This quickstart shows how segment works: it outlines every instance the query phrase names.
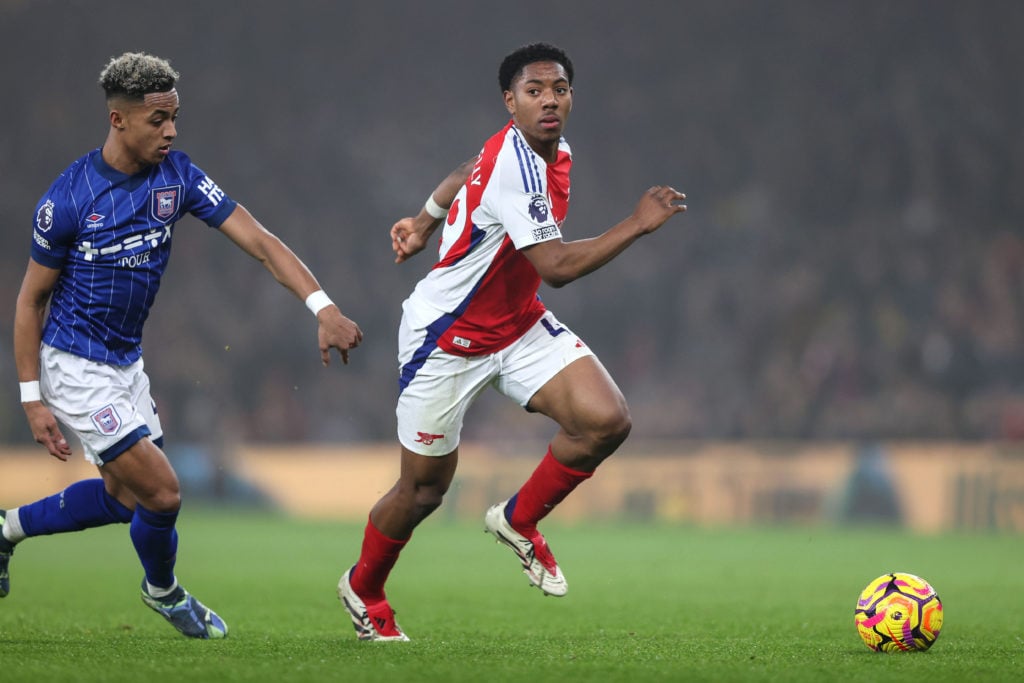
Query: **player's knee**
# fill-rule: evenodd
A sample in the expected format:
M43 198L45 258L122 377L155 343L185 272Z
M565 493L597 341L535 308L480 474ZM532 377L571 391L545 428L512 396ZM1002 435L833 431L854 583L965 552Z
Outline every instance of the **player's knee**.
M614 407L603 412L593 421L589 430L589 438L594 443L595 451L609 455L623 443L630 433L632 426L631 416L627 408L623 405Z
M431 485L417 487L414 497L414 503L420 519L424 518L430 514L442 504L446 488L438 485Z
M181 499L179 491L175 488L166 490L158 491L147 497L147 500L143 502L143 506L154 512L165 513L170 513L177 512L181 506Z
M132 491L138 503L150 511L162 513L172 513L178 511L181 506L180 488L176 476L172 476L149 482L142 486L132 487Z

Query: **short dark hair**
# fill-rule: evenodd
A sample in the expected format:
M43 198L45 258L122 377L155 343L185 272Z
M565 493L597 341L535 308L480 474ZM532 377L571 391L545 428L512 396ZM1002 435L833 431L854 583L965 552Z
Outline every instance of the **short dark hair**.
M171 91L174 87L179 74L172 68L167 60L141 52L135 53L127 52L117 57L112 58L101 72L99 82L108 99L119 96L134 99L142 99L146 94Z
M503 92L511 90L512 83L527 65L537 62L550 61L560 64L565 70L568 82L572 85L574 74L574 70L572 62L566 53L560 48L549 43L538 42L519 47L504 58L499 68L498 78L500 87Z

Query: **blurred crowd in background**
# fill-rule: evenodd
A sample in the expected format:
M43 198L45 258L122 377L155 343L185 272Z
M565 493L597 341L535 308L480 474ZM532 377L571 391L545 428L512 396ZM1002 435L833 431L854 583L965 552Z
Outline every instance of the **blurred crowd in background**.
M18 400L10 343L14 301L29 249L34 205L61 168L102 142L107 122L96 75L110 55L141 49L165 56L182 72L178 146L306 260L343 311L359 323L366 337L348 365L320 366L315 324L303 306L230 243L190 217L176 225L174 254L144 338L146 364L169 441L367 441L393 438L397 376L395 332L403 299L434 260L430 253L394 266L387 233L394 220L415 212L437 182L507 121L495 77L502 55L522 43L545 39L564 46L576 62L575 109L565 134L575 153L573 199L563 233L570 239L594 235L627 216L642 192L653 184L671 184L687 193L690 210L598 272L561 290L542 289L541 296L599 355L631 402L635 438L1016 439L1024 437L1024 108L1024 4L1005 2L638 2L599 8L588 3L522 2L509 14L481 3L375 4L253 2L237 17L226 7L186 0L168 17L120 0L108 3L0 2L0 80L12 103L0 113L0 209L4 218L0 311L0 443L32 442ZM489 396L471 410L463 438L547 437L551 423ZM453 33L449 21L481 29Z

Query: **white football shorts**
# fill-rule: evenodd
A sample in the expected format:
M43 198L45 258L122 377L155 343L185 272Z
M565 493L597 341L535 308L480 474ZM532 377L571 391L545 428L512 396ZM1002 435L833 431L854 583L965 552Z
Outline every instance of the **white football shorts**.
M559 372L575 360L595 354L570 329L559 323L549 310L524 335L507 347L493 354L467 357L453 355L435 347L401 392L396 409L399 442L412 452L430 456L446 455L457 448L466 411L480 393L490 385L525 408L534 394ZM399 331L399 373L424 343L426 330L408 328L404 315Z
M100 466L116 457L146 436L155 440L162 437L162 429L150 391L150 382L141 359L127 366L119 366L92 361L43 344L40 353L40 387L42 399L57 420L74 433L82 443L86 460Z

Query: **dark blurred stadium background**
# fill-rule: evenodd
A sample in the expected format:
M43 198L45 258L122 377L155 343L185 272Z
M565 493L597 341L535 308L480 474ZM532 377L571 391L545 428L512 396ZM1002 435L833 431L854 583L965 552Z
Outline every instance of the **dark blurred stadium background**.
M190 217L177 225L173 260L144 338L147 364L170 443L372 442L392 439L396 388L395 335L402 300L433 259L429 253L401 267L393 265L387 233L393 221L416 210L441 176L472 153L507 120L496 81L497 64L508 50L543 39L563 45L576 62L575 109L566 134L575 151L573 202L564 232L571 238L594 235L627 215L643 189L668 182L688 193L689 212L599 272L562 290L542 289L543 299L597 351L632 403L635 439L747 439L1012 441L1024 437L1024 79L1024 4L1005 1L812 2L808 1L460 2L87 2L79 0L0 0L0 131L0 260L0 384L0 443L32 443L18 400L10 344L14 301L28 254L33 205L58 172L80 154L103 143L106 124L97 74L109 56L139 49L166 56L182 74L178 146L295 249L366 336L349 366L320 367L313 323L304 307L224 239ZM470 414L466 439L546 438L551 427L495 396L483 399Z

